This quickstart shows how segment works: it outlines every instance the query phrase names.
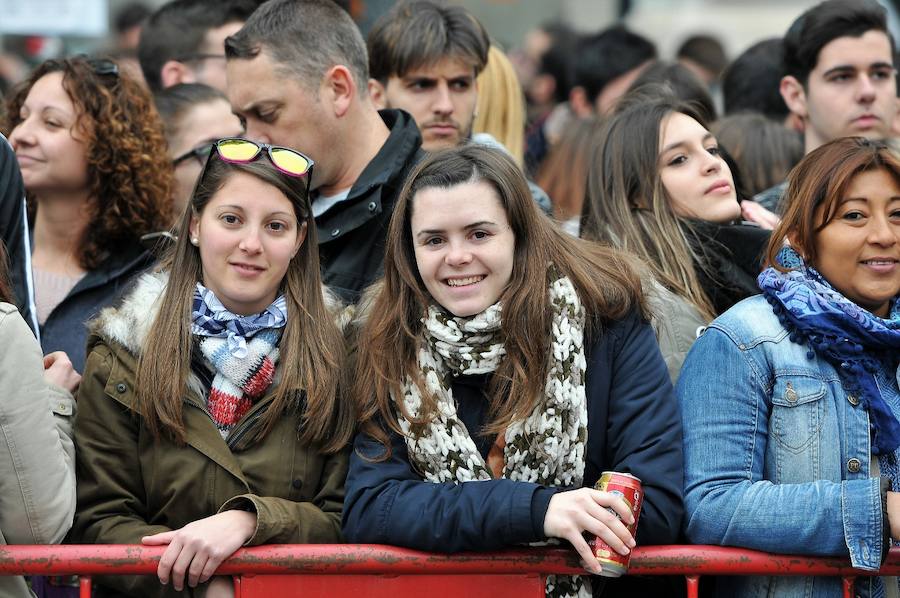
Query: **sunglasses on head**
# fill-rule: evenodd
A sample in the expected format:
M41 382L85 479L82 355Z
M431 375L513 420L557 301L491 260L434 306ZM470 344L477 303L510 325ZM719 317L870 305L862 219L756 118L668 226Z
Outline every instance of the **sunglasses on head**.
M193 150L187 154L178 157L175 161L183 161L199 152L209 152L203 170L197 180L192 196L195 196L205 176L210 164L216 155L221 161L229 163L246 164L254 161L264 154L276 170L287 176L296 177L306 177L306 192L308 198L310 187L311 172L314 164L312 159L297 151L289 148L260 143L240 138L223 138L208 145Z
M265 153L272 164L278 170L288 176L298 177L307 176L315 163L303 154L293 149L256 142L240 138L225 138L217 141L213 144L213 148L221 160L232 163L249 163L255 161L261 155Z

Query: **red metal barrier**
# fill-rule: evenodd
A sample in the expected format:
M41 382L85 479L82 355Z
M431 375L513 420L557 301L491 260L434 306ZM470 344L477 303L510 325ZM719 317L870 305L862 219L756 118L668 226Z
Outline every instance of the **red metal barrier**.
M236 598L279 597L358 597L395 598L408 595L425 595L436 598L465 595L480 598L501 598L505 596L543 596L544 577L551 573L582 573L575 552L561 549L524 549L491 553L435 554L379 545L271 545L240 550L220 567L217 573L235 576ZM871 575L900 575L900 550L894 548L879 573L854 570L846 559L780 555L716 546L660 546L635 549L629 574L652 575L684 575L687 579L689 596L696 596L699 575L839 576L845 579L844 596L852 596L852 578ZM90 575L154 574L164 547L109 545L80 546L0 546L0 575L82 575L82 597L90 596Z

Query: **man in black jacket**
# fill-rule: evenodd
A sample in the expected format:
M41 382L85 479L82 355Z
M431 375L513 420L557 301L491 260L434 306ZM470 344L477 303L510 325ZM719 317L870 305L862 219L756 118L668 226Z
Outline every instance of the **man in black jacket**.
M406 112L391 110L377 111L367 92L368 62L364 40L349 15L329 0L270 0L255 11L241 30L226 40L227 74L227 94L235 112L245 124L248 137L276 145L290 146L307 154L316 162L312 178L312 205L317 224L317 233L324 281L347 302L356 302L363 289L382 275L386 231L396 198L409 170L419 160L421 139L416 123Z

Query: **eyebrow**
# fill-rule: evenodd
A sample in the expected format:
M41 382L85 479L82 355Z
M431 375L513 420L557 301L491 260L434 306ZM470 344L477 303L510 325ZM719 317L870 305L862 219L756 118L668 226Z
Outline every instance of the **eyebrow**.
M857 71L857 66L846 64L844 65L838 65L829 69L822 74L826 76L840 72L849 71ZM883 61L873 63L868 66L867 69L878 69L885 68L893 70L894 66L891 64Z
M682 140L671 144L665 147L660 151L660 156L671 150L688 143L687 141ZM707 134L702 138L701 142L705 142L710 139L715 138L711 132L707 132Z
M495 222L491 221L484 220L469 224L463 227L464 230L468 230L484 226L498 226ZM445 232L445 229L423 229L416 234L417 237L424 235L437 234Z

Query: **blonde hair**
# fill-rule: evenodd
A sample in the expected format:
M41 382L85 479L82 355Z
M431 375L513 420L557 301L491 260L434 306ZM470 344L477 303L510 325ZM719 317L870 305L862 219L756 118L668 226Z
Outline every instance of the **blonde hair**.
M473 133L486 133L491 135L507 149L521 168L524 162L525 99L521 85L510 61L503 51L493 44L489 49L487 65L477 79L478 93L476 115L473 125Z

